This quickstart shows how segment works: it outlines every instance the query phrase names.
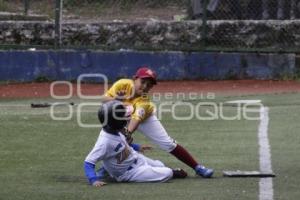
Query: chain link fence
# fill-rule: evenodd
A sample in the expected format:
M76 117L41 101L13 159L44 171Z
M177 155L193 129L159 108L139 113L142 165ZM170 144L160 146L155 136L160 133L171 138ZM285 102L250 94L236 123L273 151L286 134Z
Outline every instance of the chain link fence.
M206 0L207 14L207 18L213 20L274 20L292 20L300 18L300 0ZM201 10L194 7L202 7L205 1L201 1L197 0L190 0L194 8L194 14L197 16L201 15Z
M36 20L37 19L54 19L55 0L0 0L0 12L1 20L5 20L5 16L11 16L12 21L14 18L12 17L17 15L20 16L17 20L32 20L25 17L28 16L37 16ZM40 17L42 18L37 18Z
M184 26L175 25L177 29L167 32L170 27L164 27L166 23L160 24L160 31L152 30L153 37L174 37L174 32L180 33L186 29L195 29L199 33L191 32L181 35L178 40L188 39L193 45L174 46L170 50L222 51L253 51L262 52L266 51L299 52L300 48L298 44L298 31L300 24L300 0L168 0L164 1L158 0L0 0L0 25L2 24L0 39L1 46L19 48L36 45L42 48L103 48L108 46L112 49L125 47L102 42L111 35L120 35L128 40L125 46L130 44L130 39L136 39L132 36L126 37L130 34L140 34L141 43L149 37L145 34L138 32L140 24L162 20L167 22L172 21L176 23L191 23ZM18 19L43 21L48 24L48 34L38 30L40 25L31 25L36 28L28 39L25 32L15 39L3 39L9 34L14 34L14 30L10 33L3 27L7 19ZM116 28L115 32L109 32L103 27L109 26L108 22L119 23L120 28ZM48 42L32 39L38 34L44 34ZM150 50L160 50L164 48L156 48L152 45L144 46ZM70 30L83 29L76 33L71 36ZM95 26L100 22L107 24L100 28ZM75 41L71 44L66 42L67 38ZM126 30L126 26L132 28L131 32ZM92 24L87 29L85 24ZM25 44L22 39L30 41ZM103 38L99 36L107 34ZM163 42L157 43L163 46ZM76 23L80 25L72 26ZM123 28L120 24L124 23ZM92 42L88 42L92 38Z
M174 15L184 13L189 1L187 0L167 0L163 1L159 0L64 0L64 20L68 20L77 19L93 21L101 20L104 21L108 20L137 21L145 21L151 19L151 18L159 20L172 20Z
M206 25L209 30L205 36L205 42L206 50L212 50L237 51L274 52L299 52L300 48L298 48L299 40L297 28L299 28L298 21L300 18L300 0L206 0ZM218 25L219 21L222 20L222 25ZM196 16L191 15L195 18L199 17L196 12ZM214 37L210 35L214 33Z

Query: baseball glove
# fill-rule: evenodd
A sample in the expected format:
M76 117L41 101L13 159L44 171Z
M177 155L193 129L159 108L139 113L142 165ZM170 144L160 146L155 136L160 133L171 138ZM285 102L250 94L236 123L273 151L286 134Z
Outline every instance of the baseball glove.
M132 135L128 132L127 127L124 127L121 132L125 137L128 144L131 144L133 141Z

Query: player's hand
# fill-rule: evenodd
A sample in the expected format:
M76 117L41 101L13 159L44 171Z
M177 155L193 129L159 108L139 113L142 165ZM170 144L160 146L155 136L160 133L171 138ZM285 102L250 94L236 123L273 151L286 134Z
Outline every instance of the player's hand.
M93 184L94 187L101 187L107 184L107 183L100 181L95 181Z
M144 153L145 153L145 151L151 150L154 148L152 146L144 144L145 145L141 145L140 148L139 152Z

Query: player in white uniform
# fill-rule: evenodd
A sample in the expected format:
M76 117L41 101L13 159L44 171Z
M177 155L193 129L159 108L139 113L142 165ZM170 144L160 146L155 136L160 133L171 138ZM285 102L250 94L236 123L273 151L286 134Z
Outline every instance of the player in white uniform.
M99 119L103 125L103 128L94 147L85 159L84 168L86 176L91 184L97 187L100 187L107 184L98 178L95 171L95 166L98 161L103 161L103 165L109 175L119 182L163 182L173 178L183 178L187 176L186 172L180 169L174 170L166 166L160 161L151 159L134 150L127 142L125 136L120 131L126 126L127 120L124 116L126 112L125 107L120 101L111 101L102 105L98 115L99 115Z

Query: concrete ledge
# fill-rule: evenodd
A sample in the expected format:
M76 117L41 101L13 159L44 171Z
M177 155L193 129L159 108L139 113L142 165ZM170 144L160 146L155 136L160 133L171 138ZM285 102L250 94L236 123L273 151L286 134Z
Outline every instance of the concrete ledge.
M44 21L49 20L49 17L45 15L37 15L29 14L31 15L26 15L19 13L0 12L0 21L5 21L9 20L16 21Z
M110 22L88 23L69 22L62 24L62 46L65 47L96 47L103 50L114 50L122 48L141 50L167 50L190 51L198 51L203 49L203 43L204 39L202 34L203 28L201 21L186 21L182 22L168 21L149 21L145 22ZM221 48L260 50L262 49L270 51L286 51L299 50L300 42L300 20L263 20L259 21L251 20L209 20L207 24L206 48L223 49ZM0 21L0 43L4 45L45 45L49 46L54 45L54 22L32 22Z

